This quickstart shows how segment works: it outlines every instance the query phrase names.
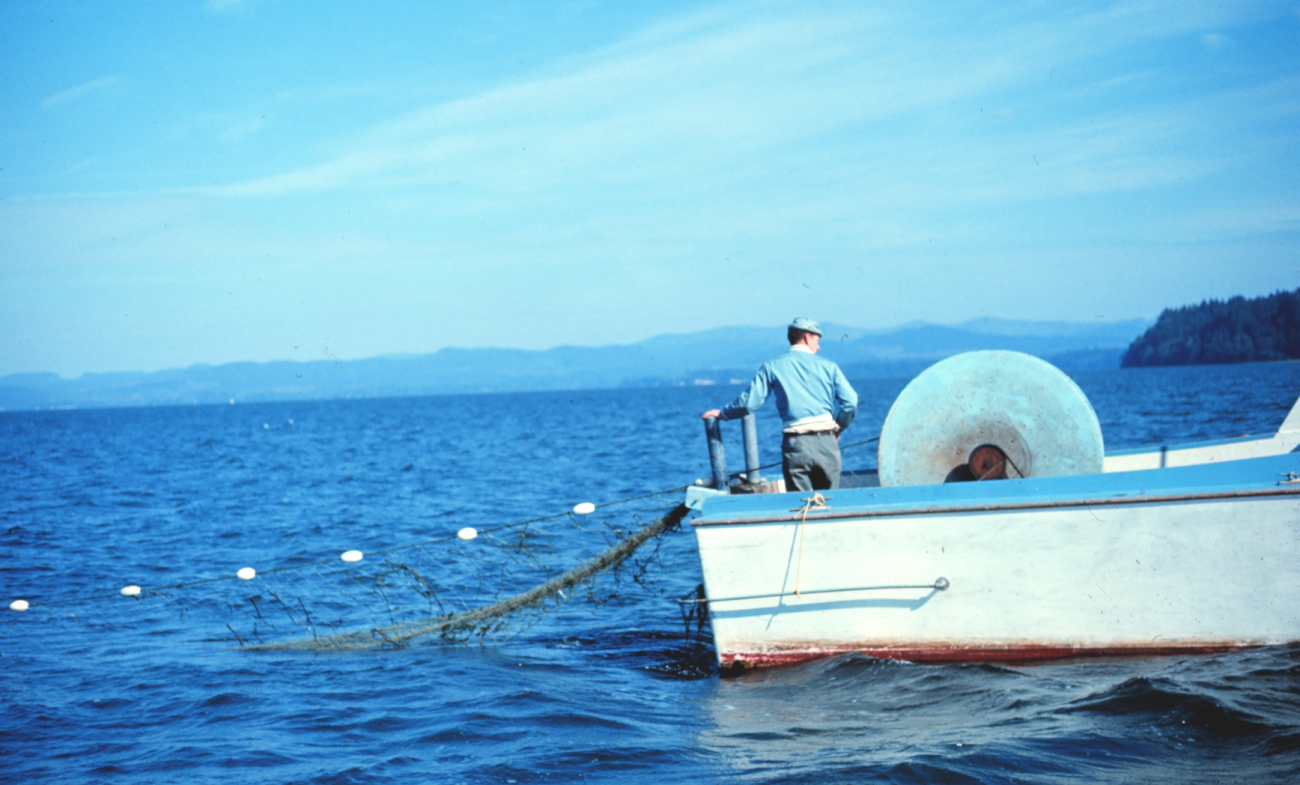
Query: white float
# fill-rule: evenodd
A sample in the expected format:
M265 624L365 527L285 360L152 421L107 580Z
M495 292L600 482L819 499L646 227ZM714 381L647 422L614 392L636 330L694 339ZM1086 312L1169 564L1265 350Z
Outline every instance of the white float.
M590 502L584 502L576 505L573 509L573 513L579 515L587 515L595 511L595 505Z
M237 570L237 577L246 581L251 580L256 577L256 570L251 567L245 567Z
M457 534L458 539L465 541L473 540L477 537L478 533L476 529L472 527L465 527L458 531Z
M9 607L11 610L20 612L28 610L29 606L28 600L17 599L10 603Z
M363 558L363 553L358 550L350 550L343 553L340 557L342 561L352 563L361 561Z
M131 597L140 596L142 589L137 585L127 585L120 590L121 595Z

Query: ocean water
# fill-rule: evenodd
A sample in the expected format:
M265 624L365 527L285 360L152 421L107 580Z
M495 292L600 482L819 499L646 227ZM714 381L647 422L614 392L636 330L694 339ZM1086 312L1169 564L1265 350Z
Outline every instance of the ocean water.
M0 780L16 782L565 782L569 781L918 782L1300 782L1300 647L1278 647L1208 657L1079 662L1013 668L991 665L924 666L849 656L730 678L719 678L695 621L684 623L677 601L701 580L690 531L669 532L613 573L492 629L347 651L252 650L253 644L326 639L332 633L481 605L568 568L677 504L678 488L709 472L699 413L729 400L735 388L709 387L0 414L0 598L31 601L28 612L0 611ZM1300 391L1300 362L1238 366L1086 372L1074 376L1094 404L1110 449L1273 432ZM864 404L846 444L874 436L905 380L868 380L857 385ZM764 461L780 460L772 407L759 419ZM850 466L874 466L871 444L846 451ZM601 505L591 517L563 514L583 500ZM729 457L739 461L738 428L729 428ZM258 568L252 582L231 577L244 565ZM350 548L367 554L358 564L338 560ZM117 593L129 583L144 589L137 599ZM464 526L482 532L472 541L455 539Z

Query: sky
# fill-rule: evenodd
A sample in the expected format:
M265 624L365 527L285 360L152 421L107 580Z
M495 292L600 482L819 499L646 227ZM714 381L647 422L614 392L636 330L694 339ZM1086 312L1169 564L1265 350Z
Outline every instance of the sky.
M1155 317L1162 309L1236 295L1257 296L1300 286L1300 12L1297 2L870 2L461 3L192 0L102 3L5 1L0 17L0 373L146 370L235 361L343 359L435 351L444 347L602 345L728 325L786 325L794 315L875 329L917 321L952 324L979 317L1090 322Z

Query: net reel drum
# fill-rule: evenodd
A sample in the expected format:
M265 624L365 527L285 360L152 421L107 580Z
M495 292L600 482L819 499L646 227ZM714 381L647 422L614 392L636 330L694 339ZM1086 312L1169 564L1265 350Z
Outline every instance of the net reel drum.
M1102 472L1104 446L1098 418L1081 389L1063 372L1041 359L1013 351L978 351L957 355L936 363L912 380L893 403L880 434L878 460L880 484L886 487L995 479L1061 476Z

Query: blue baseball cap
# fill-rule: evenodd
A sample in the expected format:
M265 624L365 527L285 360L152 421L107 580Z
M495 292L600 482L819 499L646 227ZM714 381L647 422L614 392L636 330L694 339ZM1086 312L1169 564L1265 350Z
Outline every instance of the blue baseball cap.
M800 330L822 336L820 325L816 322L806 318L800 317L794 319L789 328Z

